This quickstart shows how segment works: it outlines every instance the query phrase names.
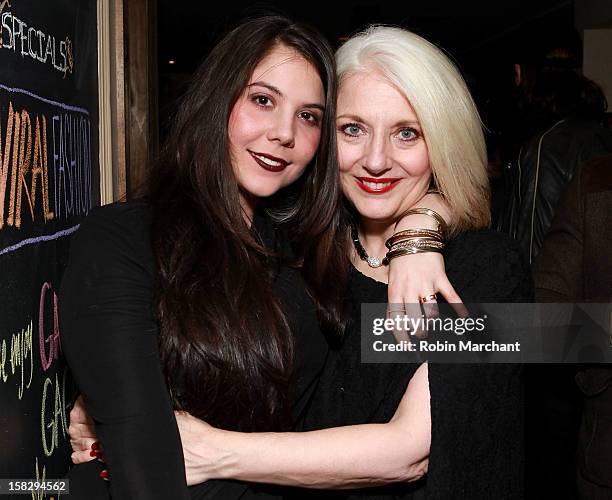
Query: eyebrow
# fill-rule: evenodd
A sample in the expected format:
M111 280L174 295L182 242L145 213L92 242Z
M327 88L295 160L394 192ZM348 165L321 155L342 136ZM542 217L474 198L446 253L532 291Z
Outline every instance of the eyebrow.
M335 118L338 120L343 119L348 119L357 122L365 122L365 120L359 116L358 115L346 114L342 114L344 115L339 115Z
M266 88L272 92L280 97L284 97L284 94L276 87L272 85L261 81L257 81L247 85L247 89L254 86L258 86ZM303 107L310 108L314 108L318 109L323 112L325 111L325 106L319 103L308 103L303 105Z
M417 120L400 120L394 124L391 128L396 128L404 126L416 126L420 127L420 122ZM367 123L364 119L358 115L350 114L345 114L337 116L337 120L349 119L349 120L361 123Z

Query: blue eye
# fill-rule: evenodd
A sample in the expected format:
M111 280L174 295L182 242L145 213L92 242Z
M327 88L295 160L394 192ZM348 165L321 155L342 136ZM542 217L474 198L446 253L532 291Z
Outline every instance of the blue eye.
M403 141L411 141L417 138L418 136L417 132L413 129L409 128L405 128L399 131L399 138Z
M341 127L341 131L346 135L351 137L355 137L359 135L362 130L360 126L359 125L354 123L350 123L345 125Z

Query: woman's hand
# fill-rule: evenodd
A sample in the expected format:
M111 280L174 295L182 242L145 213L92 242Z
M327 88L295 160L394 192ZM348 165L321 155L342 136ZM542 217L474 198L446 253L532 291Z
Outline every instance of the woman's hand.
M393 259L389 264L388 299L388 304L407 304L418 305L423 297L427 297L435 293L440 293L450 303L462 303L461 299L451 284L446 274L444 260L442 254L435 252L417 254L404 256ZM437 302L435 298L428 301L424 306Z
M186 479L189 486L201 483L211 479L220 478L220 466L226 454L221 447L223 440L219 439L223 431L215 428L186 412L176 412L175 415L181 438L185 464Z
M438 316L437 300L430 296L439 292L448 302L452 304L458 314L463 315L467 313L461 299L449 281L445 271L444 260L442 254L435 252L429 252L398 257L389 262L388 289L389 317L404 314L417 317L421 315L419 304L423 302L422 298L430 298L423 305L425 316ZM435 229L438 225L430 216L416 214L404 217L396 225L396 232L408 229ZM437 212L448 222L453 218L449 207L441 196L436 194L427 194L412 208L421 207L430 208ZM404 309L400 310L403 305Z
M96 458L103 459L102 451L95 432L95 427L92 418L88 415L83 401L83 397L80 395L70 413L69 419L70 423L68 430L70 438L70 443L73 451L71 458L74 464L79 464L87 462Z

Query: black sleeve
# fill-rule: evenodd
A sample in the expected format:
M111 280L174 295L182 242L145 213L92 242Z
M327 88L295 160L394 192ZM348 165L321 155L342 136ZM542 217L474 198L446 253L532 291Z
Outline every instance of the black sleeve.
M180 437L162 372L157 346L158 328L152 312L153 262L149 238L150 214L144 205L117 204L94 211L84 222L73 240L68 268L63 278L60 301L62 347L78 387L85 397L87 412L95 419L97 435L103 446L110 477L110 493L113 499L188 499Z
M523 377L521 365L499 364L430 364L429 370L432 428L432 437L427 480L428 498L442 499L453 498L458 499L523 498L524 440L523 411ZM516 246L502 235L489 232L480 232L465 235L453 245L447 258L448 276L465 302L529 302L534 294L528 265Z

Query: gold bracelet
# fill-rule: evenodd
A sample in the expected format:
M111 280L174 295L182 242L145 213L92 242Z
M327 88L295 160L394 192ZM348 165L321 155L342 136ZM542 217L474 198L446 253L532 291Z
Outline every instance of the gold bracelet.
M393 234L390 238L386 240L385 245L389 248L394 244L398 242L408 240L414 238L428 238L433 239L437 241L444 242L444 239L441 232L437 230L425 229L409 229L407 230L401 231Z
M439 242L430 240L421 240L417 241L405 241L394 244L388 251L394 251L398 249L417 248L425 250L436 251L442 251L445 247L444 243Z
M426 215L433 218L437 222L438 226L438 231L440 231L445 239L448 232L448 226L442 216L433 210L428 208L420 207L418 208L410 209L399 216L398 221L405 217L409 215Z
M395 258L400 256L417 254L424 253L429 253L436 250L425 250L414 247L410 249L400 249L392 252L388 252L385 258L386 258L388 262ZM437 253L442 253L438 251Z

